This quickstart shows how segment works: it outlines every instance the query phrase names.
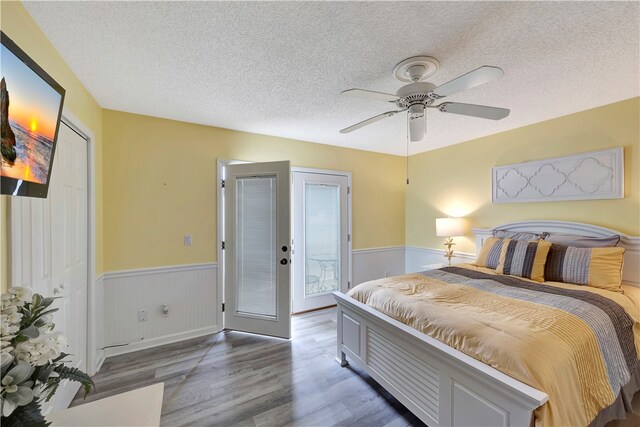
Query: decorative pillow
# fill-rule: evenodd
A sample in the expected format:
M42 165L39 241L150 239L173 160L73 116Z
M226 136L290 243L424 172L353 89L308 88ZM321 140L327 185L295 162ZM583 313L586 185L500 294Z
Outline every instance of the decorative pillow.
M503 244L503 239L494 237L490 237L485 240L476 261L475 265L482 267L486 267L495 269L498 265L501 251Z
M545 232L541 233L523 232L516 232L496 229L492 231L492 236L503 239L510 239L520 241L535 241L543 239L549 234Z
M505 239L501 250L499 263L496 272L500 274L513 275L530 279L540 282L544 281L545 264L551 243L541 240L534 242L511 240L513 239Z
M567 234L549 233L545 240L556 244L581 248L608 247L616 247L620 240L620 235L614 235L606 237L591 237Z
M545 269L545 278L550 281L564 282L581 285L587 285L617 292L621 292L622 273L623 261L625 249L617 247L595 248L582 248L553 244L549 252L548 258Z

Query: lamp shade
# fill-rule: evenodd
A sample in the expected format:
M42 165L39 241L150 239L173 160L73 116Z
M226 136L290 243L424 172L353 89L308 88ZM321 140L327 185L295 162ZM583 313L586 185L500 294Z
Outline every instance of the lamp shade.
M447 237L460 236L464 235L463 224L463 218L448 218L436 218L436 235L440 237Z

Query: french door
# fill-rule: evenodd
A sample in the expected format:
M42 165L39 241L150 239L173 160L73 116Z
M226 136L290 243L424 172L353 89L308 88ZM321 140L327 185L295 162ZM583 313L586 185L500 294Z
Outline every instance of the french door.
M291 239L290 224L290 166L288 161L276 162L240 164L226 166L224 193L224 258L225 328L286 338L291 337L290 318L290 243Z
M349 274L350 240L348 218L348 176L340 174L294 171L293 176L294 223L293 252L294 261L293 312L297 313L335 305L335 301L332 295L334 291L346 292L348 288Z

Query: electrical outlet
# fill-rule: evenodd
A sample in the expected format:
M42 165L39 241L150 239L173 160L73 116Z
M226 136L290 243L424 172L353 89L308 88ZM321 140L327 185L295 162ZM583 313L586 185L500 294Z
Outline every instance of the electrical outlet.
M184 246L192 246L192 236L190 235L185 235L184 238Z
M147 311L145 310L139 310L138 313L138 322L148 321L147 320Z
M170 307L170 305L168 304L163 304L161 307L161 317L165 317L163 318L169 317Z

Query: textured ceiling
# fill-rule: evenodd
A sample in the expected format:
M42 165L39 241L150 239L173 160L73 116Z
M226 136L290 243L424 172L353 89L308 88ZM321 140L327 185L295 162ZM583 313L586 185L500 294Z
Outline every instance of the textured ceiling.
M394 65L406 57L424 54L437 57L442 68L428 80L438 85L485 64L504 68L505 77L446 99L511 108L511 115L500 122L428 111L427 139L410 145L413 154L640 95L639 2L202 2L24 2L27 9L98 103L105 108L278 136L394 154L406 153L406 117L398 115L344 136L338 130L388 109L388 105L370 100L339 99L340 91L353 87L394 92L402 85L391 76Z

